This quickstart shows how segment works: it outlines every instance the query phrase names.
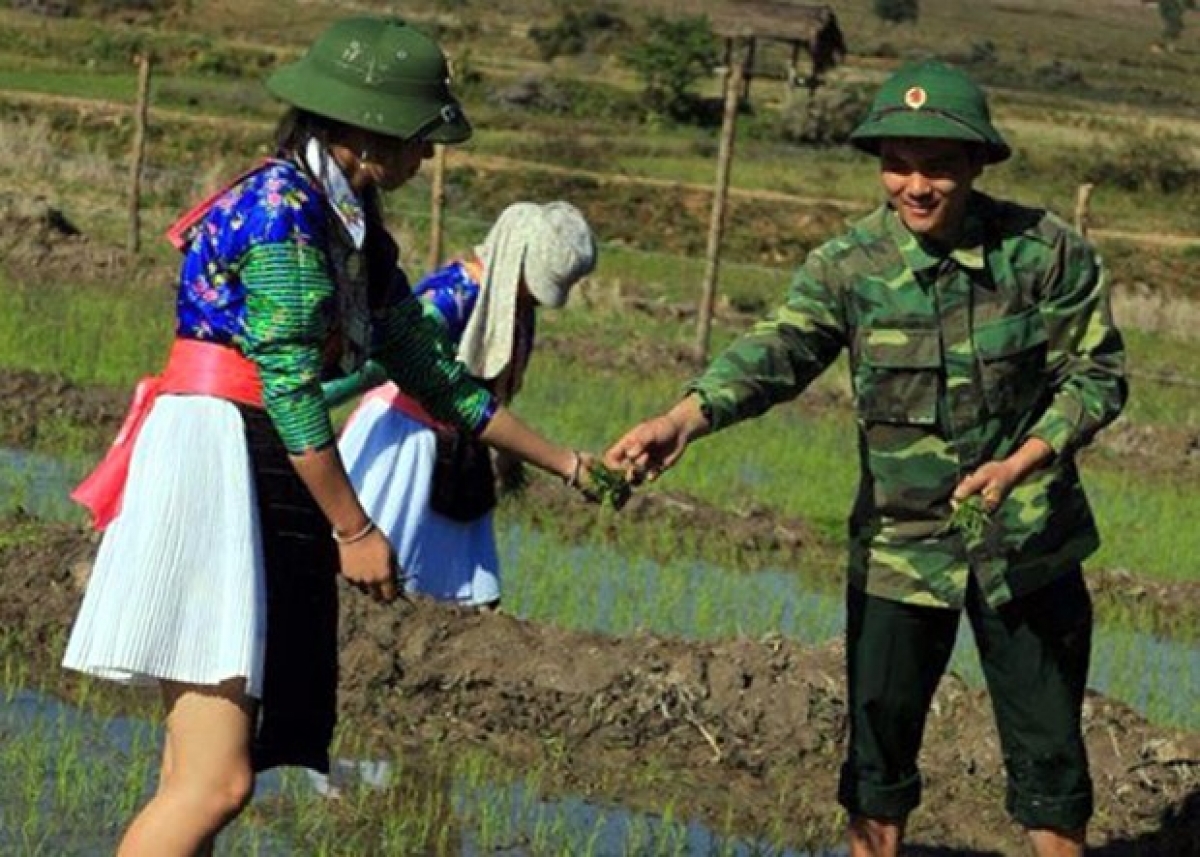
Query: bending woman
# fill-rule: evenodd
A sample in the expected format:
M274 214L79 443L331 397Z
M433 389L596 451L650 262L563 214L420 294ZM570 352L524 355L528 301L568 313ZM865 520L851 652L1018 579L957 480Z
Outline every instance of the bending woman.
M125 831L119 855L188 855L210 853L214 838L249 802L256 772L283 763L327 771L336 710L337 573L383 601L395 597L393 549L363 508L342 466L320 383L357 369L372 355L399 384L438 418L578 485L579 455L530 431L466 373L435 324L424 315L397 266L398 250L382 223L379 193L405 185L438 143L462 143L472 130L447 85L447 62L435 42L397 19L351 18L333 24L300 60L273 73L267 87L290 107L279 126L276 153L188 214L170 233L183 254L177 294L176 339L163 375L142 382L130 416L108 457L75 494L106 530L63 661L68 668L125 682L157 682L162 688L167 729L158 791Z
M350 477L368 514L383 528L397 552L408 590L470 606L498 606L501 597L500 570L492 510L496 497L491 459L460 431L439 421L391 382L372 390L351 417L338 443ZM521 388L534 347L536 309L562 307L572 287L595 268L595 241L584 216L571 204L559 201L541 205L522 201L506 208L475 252L432 273L414 288L427 313L457 342L458 358L468 372L507 405ZM340 402L372 382L372 363L354 382L325 385L331 402ZM497 467L505 474L517 473L510 456L498 454Z

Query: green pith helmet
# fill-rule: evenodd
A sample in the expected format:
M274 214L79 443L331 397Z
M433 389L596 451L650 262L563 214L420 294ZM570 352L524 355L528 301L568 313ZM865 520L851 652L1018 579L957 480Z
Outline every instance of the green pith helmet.
M928 61L901 67L884 83L875 98L868 116L851 134L851 142L859 149L878 156L881 138L927 138L961 140L982 144L986 152L988 164L1003 161L1011 155L1011 149L992 124L985 94L965 73L937 61Z
M296 107L356 127L403 139L422 139L433 143L458 144L471 137L471 126L449 87L447 60L433 39L398 19L361 17L339 20L322 33L302 58L275 71L265 83L271 94Z

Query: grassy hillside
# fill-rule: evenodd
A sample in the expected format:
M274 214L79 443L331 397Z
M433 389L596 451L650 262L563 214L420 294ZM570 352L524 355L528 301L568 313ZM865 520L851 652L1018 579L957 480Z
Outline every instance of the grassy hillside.
M1200 12L1187 17L1182 39L1164 49L1156 11L1139 3L1078 0L924 0L917 25L885 26L870 15L868 2L834 2L851 54L829 77L827 92L871 87L904 58L933 55L965 65L989 86L998 124L1017 150L1014 159L984 175L983 189L1071 215L1079 183L1094 180L1092 233L1113 274L1119 319L1128 330L1134 395L1116 442L1090 460L1107 515L1128 535L1105 550L1104 563L1174 578L1184 572L1191 530L1175 510L1195 474L1187 443L1199 427L1194 350L1200 319L1200 35ZM0 255L16 264L5 290L2 364L63 372L80 382L125 384L156 362L168 337L173 254L157 236L180 210L266 149L278 107L260 85L266 71L295 53L331 19L367 5L296 0L139 4L80 4L81 15L58 21L0 9L0 202L44 200L85 234L89 249L45 260L9 258L18 242L0 239ZM478 134L448 155L446 252L459 252L480 239L497 211L517 198L571 198L587 212L601 240L601 265L568 310L545 319L547 353L540 356L522 407L549 431L599 446L639 416L673 396L691 368L697 290L703 274L717 129L648 116L621 50L644 35L648 14L679 15L737 9L738 3L607 3L602 7L626 24L620 35L592 33L583 52L542 62L529 29L562 23L561 3L458 1L394 6L438 34L453 57L460 89ZM874 163L844 146L798 146L781 130L804 100L781 81L778 47L761 50L750 103L740 120L713 338L717 348L777 301L803 254L879 199ZM788 476L775 476L771 457L791 456L776 419L714 446L709 467L681 470L674 483L722 506L759 498L775 509L812 519L835 540L853 479L853 462L821 467L847 455L844 373L834 371L813 396L820 413L799 417L823 443L794 463L822 488L798 497ZM116 255L128 229L125 213L135 71L130 57L142 51L155 56L149 152L143 189L145 250L136 262ZM410 269L420 273L428 254L429 170L387 202ZM588 379L620 391L621 408L579 400L577 391ZM1168 450L1144 484L1122 456ZM698 81L699 95L716 95L719 80ZM536 97L514 100L513 86L534 92Z

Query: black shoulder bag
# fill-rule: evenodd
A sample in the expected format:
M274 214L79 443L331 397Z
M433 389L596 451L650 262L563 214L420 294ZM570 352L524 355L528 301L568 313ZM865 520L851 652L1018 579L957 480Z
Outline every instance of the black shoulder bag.
M430 505L434 511L453 520L467 522L478 519L496 506L497 496L490 450L486 444L471 436L460 432L438 430L436 434L436 455L431 486Z

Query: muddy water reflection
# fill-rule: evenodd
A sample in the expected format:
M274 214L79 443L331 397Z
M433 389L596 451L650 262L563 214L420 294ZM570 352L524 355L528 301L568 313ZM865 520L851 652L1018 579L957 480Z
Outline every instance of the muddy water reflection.
M701 825L600 806L577 798L546 801L521 784L503 787L431 775L415 770L398 771L390 762L337 760L329 778L294 769L269 772L261 777L254 802L292 803L297 814L319 796L352 800L360 789L380 791L381 805L368 796L365 807L374 813L405 813L435 804L445 808L426 818L428 841L451 845L438 853L481 854L717 854L726 856L829 857L846 853L838 850L815 853L775 849L758 841L722 839ZM127 718L102 718L71 708L40 694L19 690L0 695L0 759L5 775L0 781L0 853L74 855L110 854L130 813L147 799L155 787L160 730L148 722ZM263 824L240 821L224 835L217 851L222 854L290 855L307 852L312 840L292 841L285 810L283 822L264 829ZM448 836L436 828L454 828Z
M79 506L70 501L68 493L87 471L87 463L82 461L71 462L58 458L19 450L0 448L0 513L10 513L20 508L33 515L53 520L70 520L84 517Z
M819 644L843 633L844 611L841 598L805 590L803 575L774 572L732 573L727 569L694 563L672 567L607 551L560 544L543 535L514 528L500 531L500 548L505 570L505 607L524 618L621 635L644 629L687 638L713 639L741 635L755 638L775 632L807 644ZM1156 723L1200 730L1200 649L1190 644L1100 626L1095 631L1089 687L1132 706ZM968 624L963 620L951 668L975 685L983 683Z

